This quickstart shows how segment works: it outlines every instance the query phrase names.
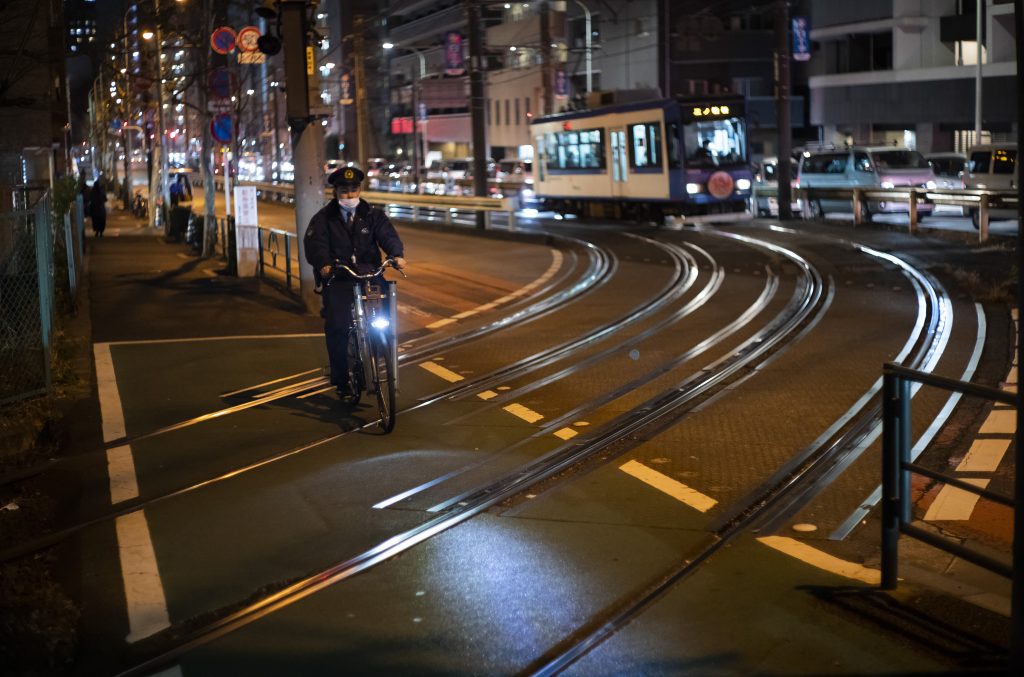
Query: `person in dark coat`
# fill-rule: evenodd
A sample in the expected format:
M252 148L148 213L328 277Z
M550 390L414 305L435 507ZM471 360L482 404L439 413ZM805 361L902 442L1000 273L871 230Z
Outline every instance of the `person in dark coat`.
M105 229L106 221L106 202L107 198L102 174L95 181L89 195L89 214L91 218L93 231L97 237L102 236Z
M328 183L334 187L334 199L312 217L304 238L305 259L313 268L318 286L334 275L331 284L323 289L321 314L325 320L325 336L330 365L330 379L343 401L354 395L349 389L347 343L352 317L353 286L358 282L343 272L335 274L333 268L334 261L346 264L361 274L375 271L383 261L381 250L394 259L400 268L405 267L403 243L389 218L382 209L372 206L359 196L364 173L356 167L343 167L328 175Z

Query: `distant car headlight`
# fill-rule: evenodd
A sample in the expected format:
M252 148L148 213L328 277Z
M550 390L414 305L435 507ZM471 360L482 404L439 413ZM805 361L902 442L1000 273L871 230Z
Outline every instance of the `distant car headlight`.
M930 180L926 182L925 187L928 189L936 189L937 185L936 181L932 180Z
M736 186L737 190L741 191L745 191L750 190L751 186L751 181L745 178L741 178L736 181Z
M371 325L374 329L382 330L387 329L390 325L389 319L379 317L372 320Z
M702 193L703 189L702 185L698 183L686 183L686 190L688 194L692 195Z
M882 181L880 185L881 185L881 188L886 189L891 189L895 187L894 183L890 181Z

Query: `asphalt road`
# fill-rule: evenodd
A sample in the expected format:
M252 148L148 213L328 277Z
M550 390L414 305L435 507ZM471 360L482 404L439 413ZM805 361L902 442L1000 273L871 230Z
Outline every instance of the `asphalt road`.
M1009 317L1003 304L977 304L955 270L1008 271L1011 251L948 238L911 237L895 229L822 224L779 225L768 219L670 229L541 220L527 241L408 229L411 280L402 283L404 308L398 427L390 436L375 435L373 407L345 408L331 392L294 384L316 377L325 361L316 321L253 281L217 281L214 262L200 262L161 242L114 239L94 243L91 262L92 300L102 398L115 392L128 441L95 466L87 495L122 496L124 458L130 459L135 501L182 492L83 533L80 578L90 614L87 665L111 672L171 649L162 665L186 674L530 673L592 636L594 645L572 669L576 674L781 673L891 674L918 671L954 673L1000 656L996 640L977 638L1003 622L999 616L907 580L910 599L942 599L958 620L957 632L940 636L907 613L869 617L849 599L869 600L878 553L877 526L871 519L845 540L827 538L879 483L878 436L849 447L838 472L810 478L796 501L770 523L722 536L828 436L875 396L882 363L920 359L934 373L998 386L1010 368ZM986 407L961 406L943 425L959 431L924 457L937 468L964 453ZM914 399L916 436L944 412L945 395L923 392ZM180 653L182 633L227 618L231 632L206 634ZM263 611L248 606L296 583L309 586ZM291 208L260 204L262 221L285 226ZM638 607L646 593L676 576L681 579ZM624 631L601 637L605 623L625 618Z

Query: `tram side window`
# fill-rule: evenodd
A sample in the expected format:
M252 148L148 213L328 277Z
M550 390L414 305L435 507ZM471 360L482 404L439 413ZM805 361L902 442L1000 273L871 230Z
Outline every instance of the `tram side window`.
M661 126L659 122L638 124L629 126L630 150L630 165L634 168L661 168Z
M674 122L668 125L667 148L668 164L669 168L676 168L680 167L681 151L679 140L679 124Z
M598 129L592 130L570 131L546 134L547 162L547 168L551 170L574 169L603 169L605 165L602 131Z

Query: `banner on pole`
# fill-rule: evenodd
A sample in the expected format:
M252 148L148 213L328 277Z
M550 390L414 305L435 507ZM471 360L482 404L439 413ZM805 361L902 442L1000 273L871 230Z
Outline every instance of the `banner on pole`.
M791 22L792 44L792 56L795 61L808 61L811 57L811 48L809 34L809 21L807 17L797 16L793 16Z

